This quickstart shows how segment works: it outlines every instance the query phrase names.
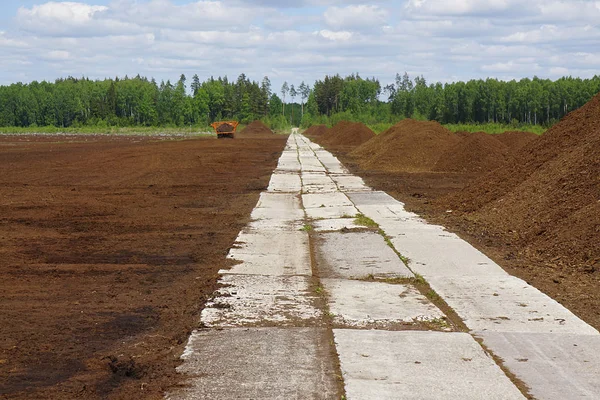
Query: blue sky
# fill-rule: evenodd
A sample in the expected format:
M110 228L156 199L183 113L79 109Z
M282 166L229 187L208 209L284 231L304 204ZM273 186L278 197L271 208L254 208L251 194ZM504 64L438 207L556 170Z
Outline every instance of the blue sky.
M393 82L396 73L409 72L410 76L423 75L429 81L451 81L490 77L508 79L537 76L554 79L564 75L587 77L600 73L600 1L596 0L423 0L383 1L301 0L294 1L256 0L187 1L181 0L120 0L50 1L23 0L0 2L0 85L18 81L49 80L70 75L98 78L140 74L162 80L176 80L182 72L190 77L196 72L202 79L225 74L234 80L241 72L258 81L268 74L276 89L285 81L298 85L303 80L311 84L327 74L359 72L363 76L377 76L384 85Z

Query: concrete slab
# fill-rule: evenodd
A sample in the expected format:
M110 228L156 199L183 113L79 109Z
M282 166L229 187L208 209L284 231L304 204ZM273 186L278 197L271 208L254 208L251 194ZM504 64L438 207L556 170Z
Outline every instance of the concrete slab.
M529 393L537 399L552 400L577 399L600 399L600 335L571 335L555 334L483 332L476 335L482 338L486 347L503 360L504 365L529 387Z
M439 277L486 276L508 277L508 275L501 267L467 242L462 240L455 235L440 229L434 225L427 225L419 229L413 227L411 232L401 227L384 229L397 251L410 260L409 264L413 270L428 279ZM399 234L399 230L405 232Z
M386 205L391 206L399 206L403 207L403 203L396 200L393 197L382 191L371 191L373 192L365 193L359 192L355 193L351 192L346 194L357 207L364 206L382 206Z
M346 167L344 167L340 161L334 156L330 153L325 151L321 151L319 152L315 152L316 155L321 162L326 168L329 173L334 174L348 174L349 172Z
M299 399L321 399L326 400L340 398L335 373L335 362L331 354L329 334L324 329L306 328L253 328L245 329L205 330L194 332L190 339L183 357L184 363L178 368L178 372L190 376L189 387L176 389L166 396L168 400L210 399L215 400L248 399L271 399L276 400Z
M301 180L299 174L293 173L277 173L277 172L272 175L268 188L268 192L300 192L302 187Z
M467 399L480 400L521 400L525 398L494 362L482 349L471 336L465 333L452 333L409 331L400 332L353 330L335 330L334 335L346 389L347 400L428 399L463 400Z
M332 207L312 208L307 208L305 211L308 218L315 220L324 219L343 218L347 218L351 216L355 216L359 211L353 206L336 206L338 207L330 206Z
M334 219L329 219L313 221L312 224L313 228L316 232L339 231L343 230L364 229L364 226L359 226L355 224L355 218L336 218Z
M347 192L372 191L372 189L366 185L360 177L352 175L336 174L331 174L331 178L338 186L340 191Z
M302 171L321 172L325 172L326 170L325 168L317 158L313 155L311 156L304 156L300 155L300 162L302 167Z
M301 165L298 160L288 160L280 159L276 171L283 172L300 172L301 170Z
M382 236L374 232L352 232L346 233L335 232L319 234L316 246L316 262L322 278L336 278L361 279L371 275L378 278L413 277L412 273L402 262L397 255L385 242Z
M501 278L496 276L446 277L432 278L428 280L432 287L464 321L467 327L475 331L548 333L599 334L596 330L577 317L559 303L522 280L512 276Z
M354 208L353 203L349 200L347 196L340 192L333 193L328 193L306 194L302 194L302 200L303 204L306 209L311 208L323 208L330 207L349 206ZM356 216L356 213L351 215Z
M322 311L317 307L319 299L316 295L313 286L312 278L295 276L230 275L224 275L218 282L224 286L218 289L213 300L209 301L202 312L201 321L207 327L275 326L316 326L322 322Z
M265 219L272 220L293 221L304 220L304 211L302 207L299 194L289 193L271 193L263 192L260 196L259 200L256 206L251 213L251 219Z
M444 314L414 287L409 285L334 279L322 279L321 281L327 293L330 311L333 315L334 325L345 327L364 327L380 329L393 329L395 325L425 321L431 321L443 318Z
M329 176L324 173L305 172L301 174L302 184L302 189L303 193L328 193L333 192L338 190L335 183Z
M229 252L227 258L243 262L227 270L223 270L219 273L236 274L279 275L301 275L312 276L308 238L308 233L299 230L289 231L272 230L256 231L245 230L240 233L234 246Z

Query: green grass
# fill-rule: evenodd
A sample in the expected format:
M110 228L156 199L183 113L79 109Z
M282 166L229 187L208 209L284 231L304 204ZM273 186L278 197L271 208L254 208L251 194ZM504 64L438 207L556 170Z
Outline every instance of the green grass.
M309 232L313 230L313 226L308 224L305 224L300 230L302 231Z
M377 223L370 218L365 216L364 214L357 214L354 221L356 225L363 226L371 228L378 228L379 226Z
M489 123L487 124L448 124L444 125L448 130L455 132L459 131L474 132L485 132L491 134L497 134L509 131L523 131L532 132L539 135L543 134L547 129L538 125L529 125L525 124L521 125L509 125L494 123Z
M432 302L438 301L441 299L439 295L432 289L431 289L426 293L426 297L432 301L434 301Z
M379 134L385 131L394 125L396 124L394 123L375 123L373 124L367 124L368 128L372 129L371 130L377 134Z
M209 132L214 133L214 130L210 127L197 126L187 127L111 127L89 126L63 128L51 126L43 127L0 127L0 134L20 134L24 135L31 134L96 134L119 135L187 135L197 135L201 133ZM238 126L238 131L242 129Z

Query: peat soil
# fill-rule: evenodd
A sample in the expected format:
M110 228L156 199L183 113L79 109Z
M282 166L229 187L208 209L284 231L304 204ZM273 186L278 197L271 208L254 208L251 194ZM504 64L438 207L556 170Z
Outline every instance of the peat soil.
M541 257L539 252L532 250L532 242L523 240L512 232L475 215L452 210L444 206L448 196L462 193L465 188L482 177L481 172L394 172L371 169L351 154L352 148L348 146L328 146L328 150L333 152L353 174L363 177L366 183L375 189L384 191L405 204L407 210L417 213L431 223L445 226L449 230L457 234L491 258L511 274L526 281L562 304L596 329L600 329L600 291L600 266L584 266L566 269L565 264L578 265L579 261L574 257L551 258ZM564 239L565 243L576 240L591 241L591 237L578 238L578 232L572 232L571 237Z
M35 136L0 137L0 399L162 399L166 389L181 383L175 371L189 334L199 326L200 310L217 286L218 270L229 265L225 257L268 183L286 141L286 136L268 135L230 140L207 138L175 141L144 137L94 137L85 135L85 142Z

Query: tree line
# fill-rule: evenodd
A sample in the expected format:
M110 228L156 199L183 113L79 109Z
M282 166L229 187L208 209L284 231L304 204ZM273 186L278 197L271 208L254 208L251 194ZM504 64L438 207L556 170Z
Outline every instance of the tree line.
M422 75L412 79L405 73L396 75L396 81L383 87L377 78L362 78L359 74L328 76L316 81L312 88L303 82L297 85L284 82L278 95L273 89L269 77L264 77L261 82L252 81L242 74L233 82L226 77L210 78L202 82L196 74L189 82L184 74L177 82L160 82L140 76L100 80L71 77L50 82L18 83L0 87L0 127L29 127L44 126L67 127L90 126L203 126L220 119L235 119L246 123L256 119L262 119L273 127L307 125L345 119L368 123L391 122L404 118L411 118L435 120L441 123L509 123L551 125L569 112L583 105L600 90L600 76L589 79L564 77L554 81L539 78L504 81L493 79L448 83L428 83Z

